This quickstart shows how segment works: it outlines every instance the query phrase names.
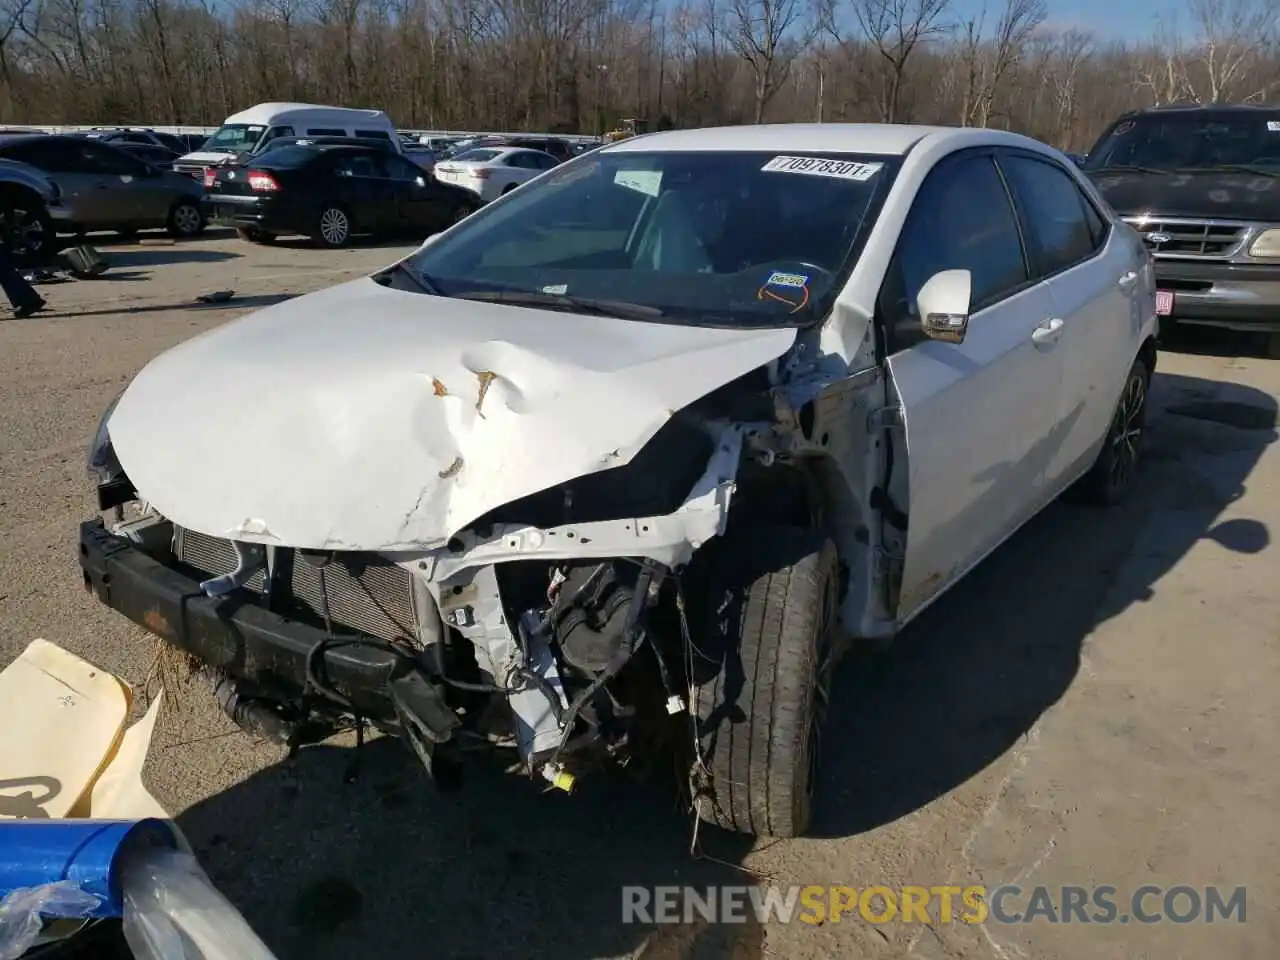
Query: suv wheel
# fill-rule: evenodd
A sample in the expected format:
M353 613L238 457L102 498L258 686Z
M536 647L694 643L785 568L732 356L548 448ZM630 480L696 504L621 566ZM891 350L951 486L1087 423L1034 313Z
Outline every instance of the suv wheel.
M167 226L168 232L176 238L184 239L198 237L204 230L206 224L204 214L197 203L189 199L182 199L175 203L170 211Z
M787 838L803 835L809 825L822 726L825 719L833 670L833 635L838 604L839 582L836 547L823 534L800 527L763 527L709 546L718 547L706 568L712 589L706 594L707 608L694 624L703 626L695 655L692 711L697 717L699 754L693 760L692 782L697 813L705 821L739 832Z

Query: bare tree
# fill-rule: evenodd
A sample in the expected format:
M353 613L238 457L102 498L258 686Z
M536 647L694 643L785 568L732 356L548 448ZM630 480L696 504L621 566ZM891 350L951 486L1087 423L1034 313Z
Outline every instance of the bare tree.
M986 7L977 15L964 23L960 43L961 57L965 67L963 103L960 125L985 127L989 125L996 96L1011 73L1021 63L1027 41L1047 18L1046 0L1006 0L1005 7L996 23L993 36L988 38L985 31Z
M878 104L881 119L885 122L897 122L908 62L921 45L945 36L952 28L941 19L949 7L950 0L853 0L855 17L862 36L875 50L881 62ZM842 46L848 43L835 24L836 17L826 17L827 28Z
M754 81L754 123L762 123L766 106L789 76L792 65L798 55L813 38L813 27L802 23L804 11L799 0L731 0L733 30L730 39L734 49L748 64Z
M1280 7L1275 0L1190 0L1191 16L1199 34L1201 54L1194 74L1193 89L1200 102L1218 103L1233 99L1250 100L1264 98L1268 88L1245 90L1244 82L1252 66L1270 51L1280 19Z

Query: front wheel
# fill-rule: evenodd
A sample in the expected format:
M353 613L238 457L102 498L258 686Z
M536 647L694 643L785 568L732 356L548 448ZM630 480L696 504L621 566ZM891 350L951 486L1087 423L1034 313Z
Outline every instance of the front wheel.
M56 228L47 211L42 208L28 211L20 211L15 224L15 238L16 248L24 251L24 255L28 262L37 265L43 265L49 262L56 252Z
M197 237L203 233L206 225L204 214L196 202L189 200L179 200L172 208L168 217L167 228L171 236L180 239L189 239Z
M330 206L323 209L318 216L315 229L312 235L313 239L322 245L331 248L339 248L347 245L350 241L352 231L350 218L345 210L337 206Z
M1081 479L1079 489L1084 500L1098 506L1110 507L1119 503L1131 485L1137 468L1145 419L1151 373L1144 361L1138 358L1132 365L1119 398L1102 448L1095 463Z
M762 527L708 546L717 550L707 564L709 586L695 656L692 709L697 719L697 748L691 778L697 815L703 820L737 832L786 838L801 836L809 826L821 732L829 701L839 583L836 548L823 534L800 527Z

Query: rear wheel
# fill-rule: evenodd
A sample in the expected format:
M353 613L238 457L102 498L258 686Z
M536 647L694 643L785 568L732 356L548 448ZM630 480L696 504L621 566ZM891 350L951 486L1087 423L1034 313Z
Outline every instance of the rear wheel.
M451 225L459 222L476 212L479 208L478 204L463 203L456 208L450 221Z
M198 203L189 199L183 199L176 202L171 209L168 217L167 228L171 236L181 239L197 238L204 231L206 224L204 214Z
M1116 407L1102 448L1093 466L1080 480L1079 491L1084 500L1098 506L1112 506L1120 502L1131 485L1138 463L1142 436L1144 428L1150 377L1150 371L1143 359L1137 359L1130 369Z
M699 663L694 666L692 710L698 719L698 752L692 774L697 812L703 820L738 832L779 837L799 837L809 826L823 721L829 700L839 582L835 545L821 533L798 527L762 527L740 537L729 536L707 560L712 589L706 594L707 606L700 617Z
M318 216L312 237L317 243L330 248L338 248L346 246L351 240L352 226L349 215L342 207L334 205L325 207Z

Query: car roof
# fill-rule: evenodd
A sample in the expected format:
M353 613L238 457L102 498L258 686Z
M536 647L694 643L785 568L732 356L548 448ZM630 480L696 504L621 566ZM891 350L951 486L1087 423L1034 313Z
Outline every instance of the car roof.
M49 134L44 133L36 134L11 134L0 132L0 146L5 146L19 142L28 143L54 140L61 141L73 139L69 136Z
M627 138L605 146L603 152L612 153L650 151L754 151L783 153L788 150L803 151L835 151L890 156L902 156L923 139L954 140L959 145L1036 143L1020 135L986 129L900 124L848 123L798 123L753 125L665 131Z
M384 111L370 109L337 107L303 103L269 102L256 105L227 117L223 124L267 125L290 118L297 120L309 118L315 120L326 117L336 120L345 120L384 123L387 128L391 128L391 123Z

